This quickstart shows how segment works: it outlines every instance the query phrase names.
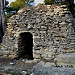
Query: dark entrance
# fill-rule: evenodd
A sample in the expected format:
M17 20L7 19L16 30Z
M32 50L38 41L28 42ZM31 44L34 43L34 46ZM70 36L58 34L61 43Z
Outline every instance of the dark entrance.
M29 32L24 32L23 34L22 32L19 36L18 43L18 58L22 58L33 59L33 37L31 33Z

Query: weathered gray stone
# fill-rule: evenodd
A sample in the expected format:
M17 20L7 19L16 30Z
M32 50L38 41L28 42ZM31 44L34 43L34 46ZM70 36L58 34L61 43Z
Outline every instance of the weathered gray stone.
M25 43L23 39L20 35L22 33L27 33L27 32L31 34L33 38L33 57L36 59L48 59L48 60L52 58L54 58L54 54L56 57L56 55L62 53L60 54L66 53L75 52L75 38L74 40L75 36L75 21L71 14L65 5L59 6L43 5L39 5L41 6L37 5L39 6L29 8L29 7L23 9L19 11L18 10L18 14L12 16L9 20L8 27L7 25L7 30L3 38L2 47L1 55L2 54L4 56L9 56L7 57L14 55L15 57L18 56L18 53L21 54L23 53L20 53L24 51L25 44L23 43Z
M21 75L27 75L27 72L25 71L20 72L23 74Z
M66 54L62 54L57 56L57 62L59 63L70 64L75 65L75 53L70 53Z

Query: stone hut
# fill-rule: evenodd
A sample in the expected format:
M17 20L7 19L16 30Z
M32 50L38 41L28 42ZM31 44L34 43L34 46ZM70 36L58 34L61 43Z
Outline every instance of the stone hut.
M66 53L74 53L75 51L75 25L74 21L75 22L72 16L72 15L69 10L66 6L66 5L59 6L51 5L39 5L35 7L31 7L23 8L23 10L20 10L17 14L12 16L9 20L9 21L6 32L3 38L2 49L0 52L0 54L4 57L17 57L22 58L20 57L31 59L51 59L56 57L56 55Z

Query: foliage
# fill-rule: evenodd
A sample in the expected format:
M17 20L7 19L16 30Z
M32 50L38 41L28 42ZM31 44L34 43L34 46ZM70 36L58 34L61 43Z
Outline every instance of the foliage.
M17 73L15 72L14 72L10 75L23 75L19 72Z
M10 6L13 10L17 10L18 12L19 9L24 7L28 5L29 0L16 0L16 1L11 3ZM25 6L25 1L27 4Z
M10 14L11 11L13 11L15 10L8 6L9 2L7 0L6 2L6 14L7 12L6 19L7 23L8 21L8 19L14 14Z
M3 71L7 74L11 73L7 70Z
M39 3L38 5L45 5L43 3Z
M6 4L6 9L5 7L7 13L8 11L9 13L10 9L8 6L9 2L7 0L5 4Z
M10 7L6 7L6 12L9 12L14 10Z
M46 5L52 4L56 1L54 0L44 0L44 1Z
M4 2L6 3L6 7L9 3L8 1Z
M10 75L17 75L17 73L15 72Z

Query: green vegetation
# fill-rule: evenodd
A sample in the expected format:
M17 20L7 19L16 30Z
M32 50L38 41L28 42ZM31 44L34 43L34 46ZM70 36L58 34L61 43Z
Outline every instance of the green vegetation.
M9 3L10 2L6 1L6 14L7 12L6 16L6 20L8 23L8 19L13 15L15 14L11 14L11 11L15 11L10 7L8 5Z
M17 11L21 8L26 7L28 4L29 0L16 0L16 1L11 3L10 6L12 9ZM25 3L26 1L26 5Z
M7 74L11 73L7 70L3 71Z
M8 1L5 2L6 6L10 3Z
M10 7L6 7L6 14L7 12L6 19L8 23L8 19L13 15L17 13L14 13L12 15L11 11L16 11L16 12L21 8L28 6L28 2L34 2L34 0L17 0L13 2L10 4ZM7 0L6 4L7 6L9 2Z
M45 4L48 5L54 4L55 0L44 0Z
M15 72L10 75L17 75L17 73Z
M23 74L19 73L14 72L10 75L21 75Z

